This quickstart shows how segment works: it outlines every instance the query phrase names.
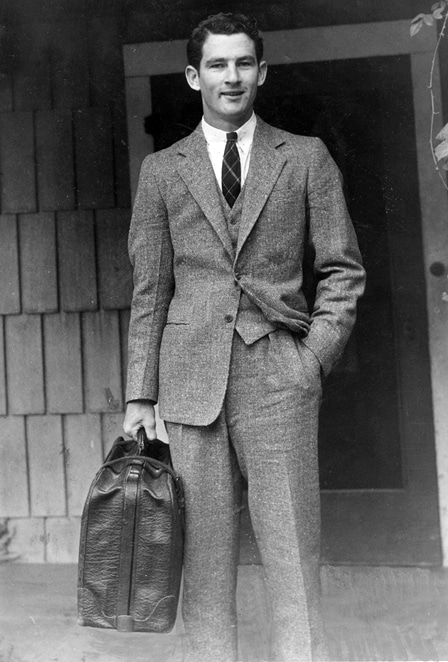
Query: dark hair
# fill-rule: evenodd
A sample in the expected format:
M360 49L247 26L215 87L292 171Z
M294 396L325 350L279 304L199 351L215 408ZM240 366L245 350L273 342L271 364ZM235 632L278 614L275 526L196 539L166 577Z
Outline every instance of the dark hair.
M256 20L241 13L225 13L221 12L205 19L193 30L187 44L187 56L189 64L199 70L202 54L203 45L209 34L219 34L230 35L244 33L254 42L257 61L259 64L263 55L263 41L260 33L258 29Z

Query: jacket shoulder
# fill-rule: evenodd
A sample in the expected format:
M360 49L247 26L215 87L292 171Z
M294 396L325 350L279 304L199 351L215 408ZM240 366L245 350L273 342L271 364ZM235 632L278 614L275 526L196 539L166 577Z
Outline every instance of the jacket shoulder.
M322 150L326 150L325 144L323 142L319 137L311 136L307 136L299 134L294 134L285 130L280 129L276 129L279 135L284 141L285 145L289 146L293 149L297 149L304 150L311 153L321 152Z
M191 134L179 140L167 147L152 153L146 155L142 163L142 168L148 170L154 169L155 172L166 164L172 164L173 158L177 158L179 154L184 151L184 146L186 147L191 138Z
M259 119L263 133L269 136L270 140L283 149L289 150L295 152L300 152L302 155L308 153L311 155L326 153L327 149L322 140L318 137L295 134L286 130L273 126Z

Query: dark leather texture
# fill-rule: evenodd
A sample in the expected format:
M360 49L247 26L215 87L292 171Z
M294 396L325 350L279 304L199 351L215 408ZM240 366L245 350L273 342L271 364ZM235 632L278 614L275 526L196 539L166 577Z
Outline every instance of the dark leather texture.
M168 445L160 441L150 442L139 436L139 442L118 438L92 483L84 507L81 524L78 576L78 624L88 626L119 629L123 631L168 632L173 628L176 617L182 570L183 540L183 494L180 480L172 468Z

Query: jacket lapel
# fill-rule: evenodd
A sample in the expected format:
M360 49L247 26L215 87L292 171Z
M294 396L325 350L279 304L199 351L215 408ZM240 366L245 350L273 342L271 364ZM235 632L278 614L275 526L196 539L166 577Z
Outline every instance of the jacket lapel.
M207 151L206 141L199 125L194 132L179 145L179 153L183 157L178 171L192 195L215 230L229 255L234 259L234 251L223 211L215 175Z
M242 218L239 232L236 256L237 257L255 224L286 162L286 158L278 151L277 147L285 142L282 135L264 122L258 116L253 144L248 175L245 186Z

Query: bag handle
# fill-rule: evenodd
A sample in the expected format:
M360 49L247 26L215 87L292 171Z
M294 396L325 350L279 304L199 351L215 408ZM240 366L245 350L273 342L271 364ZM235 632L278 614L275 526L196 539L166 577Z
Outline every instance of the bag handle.
M160 468L169 472L173 479L180 509L183 510L185 501L184 500L184 494L182 482L180 476L168 465L153 458L145 458ZM144 427L139 427L137 434L137 442L138 446L137 451L137 457L140 458L145 453L145 445L147 444L151 445L151 441L148 438Z
M148 438L147 437L146 432L144 427L140 427L138 430L137 435L137 442L138 446L137 453L138 455L142 455L144 452L146 443L150 443Z

